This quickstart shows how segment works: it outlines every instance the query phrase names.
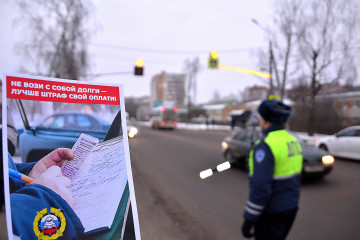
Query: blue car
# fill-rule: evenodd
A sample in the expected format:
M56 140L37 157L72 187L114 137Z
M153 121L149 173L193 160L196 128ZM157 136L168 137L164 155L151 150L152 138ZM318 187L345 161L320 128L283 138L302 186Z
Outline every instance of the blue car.
M29 126L28 121L24 121L25 128L24 132L19 135L19 144L21 157L23 162L32 162L37 161L55 149L61 147L73 148L72 147L82 132L100 139L101 142L104 139L107 132L111 125L94 114L71 112L63 112L54 114L44 119L41 123L34 127Z

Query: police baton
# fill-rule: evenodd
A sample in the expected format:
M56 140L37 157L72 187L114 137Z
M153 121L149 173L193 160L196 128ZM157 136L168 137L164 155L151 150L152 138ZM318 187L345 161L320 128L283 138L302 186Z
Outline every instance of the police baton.
M229 169L236 163L236 159L232 159L234 160L224 162L216 166L218 167L210 169L212 168L210 168L202 171L201 170L200 175L199 173L201 179L204 179L211 176L215 173L224 171L225 170Z

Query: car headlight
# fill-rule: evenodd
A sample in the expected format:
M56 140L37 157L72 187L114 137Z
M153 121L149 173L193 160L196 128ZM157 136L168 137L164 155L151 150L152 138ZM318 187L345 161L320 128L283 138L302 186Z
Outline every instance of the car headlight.
M334 163L334 157L330 155L326 155L322 157L322 161L324 165L329 165Z
M222 141L221 146L222 146L222 150L225 151L227 150L228 146L228 144L224 141Z
M129 132L128 135L130 138L134 137L138 132L137 128L133 127L132 127Z

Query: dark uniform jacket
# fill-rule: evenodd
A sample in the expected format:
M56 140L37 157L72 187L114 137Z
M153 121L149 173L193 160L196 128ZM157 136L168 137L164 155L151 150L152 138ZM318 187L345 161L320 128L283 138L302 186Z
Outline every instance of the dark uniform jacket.
M274 175L275 162L273 154L269 146L265 141L265 139L270 132L274 131L283 130L284 126L274 125L264 130L264 136L254 148L253 155L253 170L254 174L250 177L250 196L245 208L244 219L255 223L262 213L278 213L297 208L300 194L301 172L292 176L282 179L275 179L273 173Z

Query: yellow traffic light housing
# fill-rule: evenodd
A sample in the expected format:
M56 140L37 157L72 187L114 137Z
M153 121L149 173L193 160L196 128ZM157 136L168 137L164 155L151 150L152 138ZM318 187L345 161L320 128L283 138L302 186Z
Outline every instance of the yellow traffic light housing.
M212 51L210 54L209 60L208 67L212 69L217 69L219 66L218 54L217 51Z

